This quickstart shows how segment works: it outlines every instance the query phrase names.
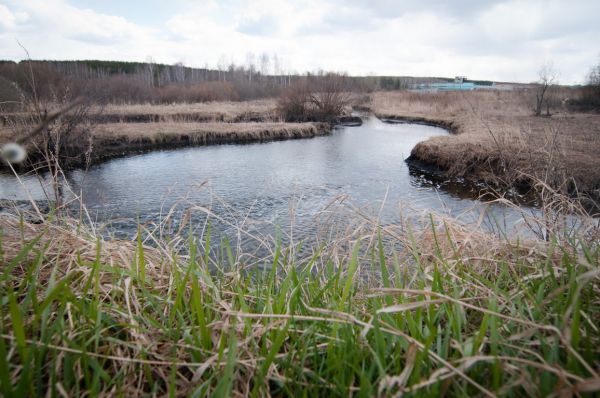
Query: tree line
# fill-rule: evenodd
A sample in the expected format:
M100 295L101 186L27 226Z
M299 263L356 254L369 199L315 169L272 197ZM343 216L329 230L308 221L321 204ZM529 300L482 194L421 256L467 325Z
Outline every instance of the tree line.
M216 68L194 68L178 63L172 65L157 63L150 58L145 62L103 61L99 60L64 61L0 61L0 98L4 104L21 101L23 96L37 95L41 100L58 101L66 95L73 97L84 96L98 103L159 103L215 101L224 100L239 101L279 96L288 88L297 83L302 84L307 79L317 80L332 73L321 71L300 74L286 71L277 57L263 54L257 58L249 55L246 65L236 65L222 57ZM355 91L365 92L377 90L390 90L407 89L424 80L411 77L376 76L364 77L350 77L340 73L350 82L345 88Z

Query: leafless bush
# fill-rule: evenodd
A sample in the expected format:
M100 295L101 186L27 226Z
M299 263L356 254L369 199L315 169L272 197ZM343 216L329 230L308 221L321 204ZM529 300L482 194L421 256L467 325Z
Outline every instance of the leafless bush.
M344 113L351 101L350 88L349 83L345 76L334 74L328 74L321 76L308 76L295 82L292 86L283 92L278 101L278 110L284 120L292 122L317 121L324 122L333 122Z
M71 83L74 87L73 92L89 98L94 98L95 102L104 104L109 103L121 104L126 103L133 103L148 102L152 97L153 90L143 81L120 75L116 75L102 79L82 80L78 80Z
M598 64L593 67L592 68L589 74L588 79L588 84L595 92L598 99L600 99L600 61Z
M20 101L20 97L18 89L14 83L1 76L0 77L0 110L5 111L13 111L18 108ZM0 121L0 126L6 125L7 121L3 116Z
M163 87L157 89L155 97L159 103L165 103L188 102L188 103L233 100L238 100L238 93L232 83L226 82L207 82L195 84L190 86L180 85L171 85Z
M283 92L278 100L277 109L283 119L283 120L291 122L300 122L309 120L311 116L310 105L309 99L311 90L306 81L300 81L283 91Z
M33 62L22 62L18 64L11 62L0 63L0 80L4 80L6 83L0 83L2 90L0 101L5 101L4 94L8 94L13 101L16 94L19 98L18 101L22 100L21 96L35 97L40 101L50 101L56 98L63 97L66 93L64 88L72 89L72 85L66 84L66 79L61 75L43 63Z

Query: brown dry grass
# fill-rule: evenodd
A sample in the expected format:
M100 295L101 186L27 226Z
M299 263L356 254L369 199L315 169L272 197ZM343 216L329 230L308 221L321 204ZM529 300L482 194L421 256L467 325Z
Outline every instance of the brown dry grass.
M251 122L239 123L221 123L217 122L201 123L187 123L163 122L161 123L111 123L97 125L94 131L94 138L96 142L111 141L115 139L133 143L146 141L157 142L167 142L171 139L177 139L182 136L188 136L190 142L209 143L209 137L244 141L251 139L258 140L265 139L292 138L302 136L316 136L323 130L323 125L318 123L255 123Z
M279 121L274 100L258 100L242 102L218 102L163 105L141 104L93 106L87 116L90 120L91 140L91 151L80 146L88 143L78 142L68 148L70 159L69 167L84 165L89 162L133 151L148 150L164 147L254 142L300 138L307 138L327 134L330 130L330 126L322 123L284 123ZM30 115L26 113L2 115L9 117L0 130L0 144L19 139L29 128ZM35 168L39 159L35 156L29 156Z
M87 117L92 121L98 123L133 122L235 122L260 121L279 121L280 117L276 111L276 102L273 98L248 101L222 101L195 103L153 104L148 103L138 104L118 104L96 105L91 107ZM5 120L0 126L13 123L17 123L28 118L29 112L2 112L0 121ZM48 104L48 108L55 108L59 104Z
M93 107L91 114L101 120L116 121L136 121L136 118L145 121L150 117L150 121L170 122L177 121L219 121L232 122L253 120L270 121L275 121L279 118L275 113L276 104L274 99L234 102L224 102L184 103L164 105L144 104L129 104L121 105L111 104L101 107Z
M113 157L133 152L146 151L163 148L234 143L244 143L291 139L308 138L325 135L330 132L330 125L323 123L297 123L253 122L234 123L214 122L199 123L195 122L161 122L157 123L113 123L99 124L93 127L91 141L92 147L90 152L80 145L87 145L87 142L75 142L76 146L70 146L65 149L70 155L69 167L76 167ZM29 158L31 167L36 168L41 160L35 150L31 147ZM0 129L0 143L14 138L13 132L8 129Z
M375 93L372 98L372 110L380 118L418 119L448 126L457 134L432 138L417 145L411 154L420 161L438 166L450 176L457 176L480 180L496 181L500 178L523 182L536 178L552 182L570 180L581 191L592 191L600 188L600 115L568 113L557 109L552 117L533 117L532 110L531 93L524 91L505 92L493 91L428 93L398 92Z
M208 145L213 144L259 142L264 141L314 137L327 134L330 126L320 123L220 123L216 122L208 123L164 123L115 123L96 125L93 134L94 150L91 155L96 159L111 155L117 152L123 152L149 149L166 146Z

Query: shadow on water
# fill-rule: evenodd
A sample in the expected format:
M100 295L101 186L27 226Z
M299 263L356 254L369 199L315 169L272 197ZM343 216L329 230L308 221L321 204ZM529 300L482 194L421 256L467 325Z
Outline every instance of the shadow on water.
M485 183L481 183L468 181L463 178L454 178L448 179L434 173L430 173L424 169L414 165L408 164L409 172L413 183L418 187L441 190L450 195L459 199L468 200L491 201L496 199L500 196L520 206L531 207L535 207L539 206L539 200L533 191L525 188L521 189L513 189L500 193L494 190Z

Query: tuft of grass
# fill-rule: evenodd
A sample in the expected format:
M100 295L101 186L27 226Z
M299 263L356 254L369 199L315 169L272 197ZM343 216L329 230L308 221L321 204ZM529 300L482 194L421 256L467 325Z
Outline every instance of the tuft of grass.
M290 248L276 246L260 267L246 268L242 256L223 244L225 256L210 257L210 235L189 238L186 255L174 254L166 241L149 248L141 238L133 241L105 241L86 231L84 227L63 221L30 224L4 214L0 218L0 390L4 396L149 395L194 396L387 396L403 394L410 396L505 396L590 395L600 390L600 267L598 242L575 236L563 241L516 242L462 230L458 225L433 219L422 232L400 236L381 226L370 236L347 242L348 253L319 248L303 257L290 256ZM381 242L393 238L403 249L397 252Z

